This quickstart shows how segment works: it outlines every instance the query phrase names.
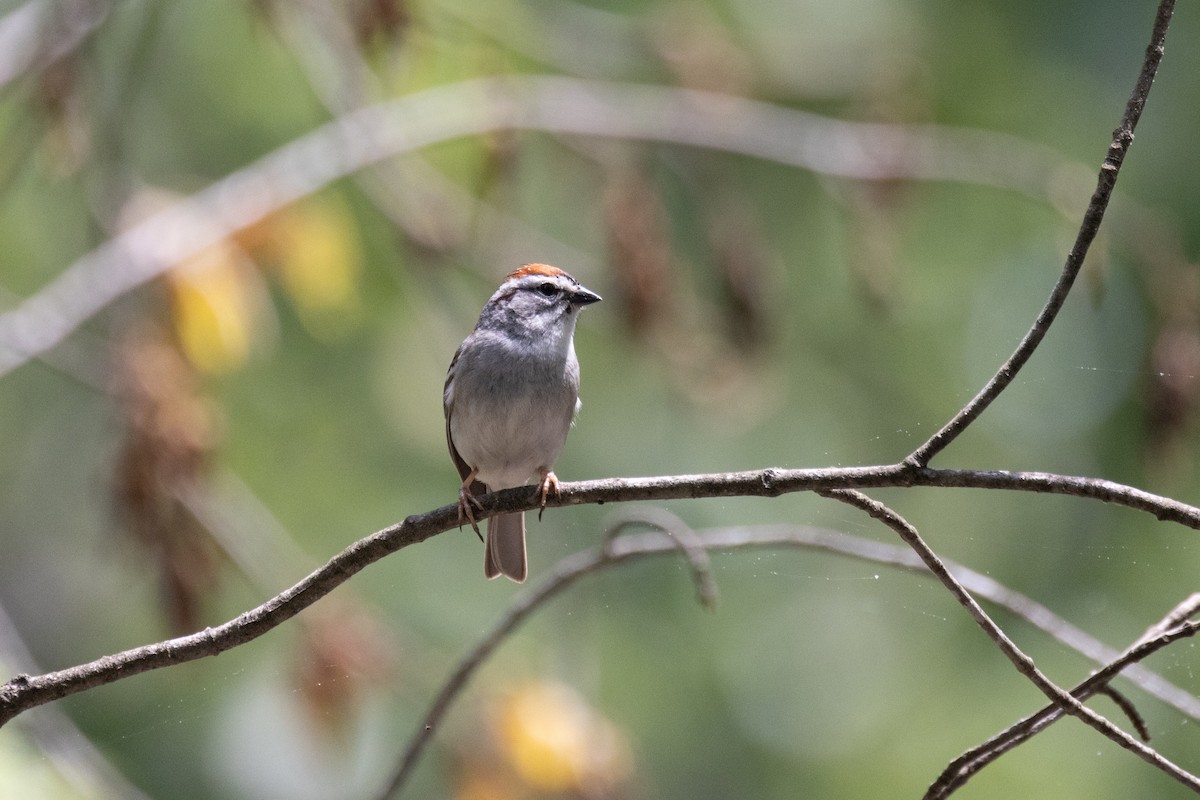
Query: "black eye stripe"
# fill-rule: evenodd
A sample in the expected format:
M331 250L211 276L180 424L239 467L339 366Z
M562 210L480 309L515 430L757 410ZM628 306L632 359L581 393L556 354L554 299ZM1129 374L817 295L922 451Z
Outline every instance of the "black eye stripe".
M554 283L550 282L544 282L532 288L536 289L534 290L547 297L552 297L558 294L560 291L559 287Z

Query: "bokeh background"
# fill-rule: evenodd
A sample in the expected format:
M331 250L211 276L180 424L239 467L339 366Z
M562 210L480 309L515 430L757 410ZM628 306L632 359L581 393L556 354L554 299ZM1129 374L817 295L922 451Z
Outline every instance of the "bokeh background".
M341 179L223 239L106 306L53 350L0 378L0 665L4 674L55 669L229 619L283 589L362 535L455 499L458 481L445 449L439 394L449 359L502 275L526 261L554 262L606 297L578 326L584 408L556 471L562 479L895 462L915 448L975 392L1020 339L1058 273L1147 43L1154 3L949 0L628 0L613 2L422 0L25 1L0 3L0 214L0 308L14 308L111 236L354 108L479 76L541 74L723 92L842 120L893 125L931 145L920 156L939 179L855 180L812 168L680 144L523 131L455 138ZM587 577L543 608L488 660L435 737L404 796L469 800L544 798L882 798L918 796L952 757L1041 705L1041 699L939 586L923 577L825 553L772 549L713 554L717 609L701 609L682 560L658 556ZM28 798L373 798L444 678L522 589L482 578L480 542L466 531L447 533L372 566L292 622L222 656L132 678L23 716L0 731L0 796ZM1200 13L1183 3L1111 213L1064 314L1020 380L935 465L1043 470L1105 477L1197 503L1196 382L1200 369L1200 51ZM1114 647L1125 646L1194 588L1200 557L1196 533L1126 510L1063 497L927 489L879 491L946 556L1032 597ZM1185 790L1081 725L1065 722L994 764L960 793L969 798L1185 796ZM891 542L890 532L827 499L796 496L662 504L696 529L785 522ZM553 509L530 527L531 583L569 554L599 545L621 507ZM1146 719L1155 746L1186 767L1200 768L1197 721L1120 682ZM1010 614L996 618L1052 677L1067 685L1087 675L1088 661ZM1183 642L1147 663L1180 688L1200 693L1195 647ZM990 133L951 153L956 129ZM1125 723L1103 698L1092 706Z

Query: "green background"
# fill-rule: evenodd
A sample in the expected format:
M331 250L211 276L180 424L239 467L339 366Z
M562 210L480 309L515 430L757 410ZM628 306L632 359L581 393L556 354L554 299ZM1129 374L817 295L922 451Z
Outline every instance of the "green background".
M982 385L1027 329L1059 271L1139 66L1155 11L1151 2L962 2L905 0L564 3L351 3L319 11L298 3L120 2L57 70L37 69L0 89L0 282L12 307L103 241L132 193L152 187L186 196L330 119L313 81L369 71L362 100L380 100L473 76L534 73L721 89L846 120L946 125L1011 134L1015 166L1028 148L1051 147L1061 165L1039 197L959 181L859 183L702 148L523 133L449 141L420 155L470 197L522 225L489 224L477 208L446 242L418 242L353 178L325 188L320 197L357 264L357 309L317 325L267 267L255 273L266 291L249 358L228 369L195 377L216 426L210 466L197 477L231 519L226 533L250 549L252 569L223 558L219 581L197 593L199 625L217 625L278 592L355 540L406 516L453 502L459 484L445 449L439 398L446 364L496 284L523 261L554 261L607 299L583 314L576 336L585 406L555 471L562 480L895 462L917 447ZM530 684L563 683L617 731L628 752L627 774L607 796L638 798L917 797L954 756L1042 705L1042 698L933 581L862 561L785 549L712 554L720 601L714 614L699 607L683 560L660 556L585 577L499 647L437 733L405 797L587 796L538 792L512 776L490 721L513 691ZM349 660L322 674L346 694L323 707L300 622L220 656L128 679L56 704L130 782L151 798L359 798L378 792L442 680L522 589L482 579L482 549L472 533L452 531L372 565L300 619L341 611L366 626L353 641L377 669ZM1061 319L1022 376L935 466L1053 471L1110 478L1190 503L1197 501L1192 360L1156 361L1169 336L1196 336L1196 254L1200 248L1200 12L1183 3L1107 224ZM154 552L125 533L111 487L130 424L114 395L80 377L114 375L113 347L137 320L174 321L160 284L124 296L69 339L52 364L33 362L0 379L0 601L41 670L58 669L172 635ZM940 553L1036 599L1112 646L1122 648L1194 588L1200 554L1195 532L1131 511L1073 498L949 489L874 491L896 507ZM965 798L1185 796L1185 790L1080 724L1066 721L988 768L959 793ZM846 506L802 495L663 503L695 529L769 523L812 525L888 542L892 534ZM35 743L32 712L0 732L0 785L14 797L106 797L90 778L71 788L59 762ZM530 518L531 584L567 555L598 545L621 507L582 506ZM1156 748L1185 767L1200 767L1197 722L1119 681L1146 719ZM1090 662L1009 614L996 618L1051 677L1067 686L1087 675ZM375 28L333 66L319 66L347 20L386 7L405 12L398 29ZM637 327L622 238L663 271ZM1194 646L1183 641L1147 663L1184 690L1197 691ZM1181 408L1168 426L1155 414L1168 381ZM725 285L731 262L743 265L731 282L757 300L738 307ZM412 170L387 174L430 194L440 191ZM1092 707L1128 727L1115 706L1101 698ZM491 796L463 788L481 770ZM10 647L0 655L6 676L20 670Z

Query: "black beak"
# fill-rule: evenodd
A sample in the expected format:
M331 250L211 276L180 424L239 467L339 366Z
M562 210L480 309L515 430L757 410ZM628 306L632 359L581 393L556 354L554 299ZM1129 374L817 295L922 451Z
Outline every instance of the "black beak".
M578 287L580 288L573 292L569 296L570 303L574 306L580 307L592 304L601 301L601 296L583 287Z

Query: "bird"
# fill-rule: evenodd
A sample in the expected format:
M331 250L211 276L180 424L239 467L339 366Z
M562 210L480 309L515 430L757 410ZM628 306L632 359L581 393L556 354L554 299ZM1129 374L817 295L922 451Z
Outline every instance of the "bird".
M465 519L479 535L475 512L484 510L476 497L484 493L527 485L530 478L537 476L537 490L543 512L549 495L559 493L558 480L551 468L561 452L579 409L579 364L572 341L580 310L603 299L561 268L533 262L511 272L485 304L475 327L457 349L449 366L442 396L448 449L461 479L458 505L460 529ZM484 572L489 580L501 575L522 584L528 575L524 512L494 515L488 522Z

